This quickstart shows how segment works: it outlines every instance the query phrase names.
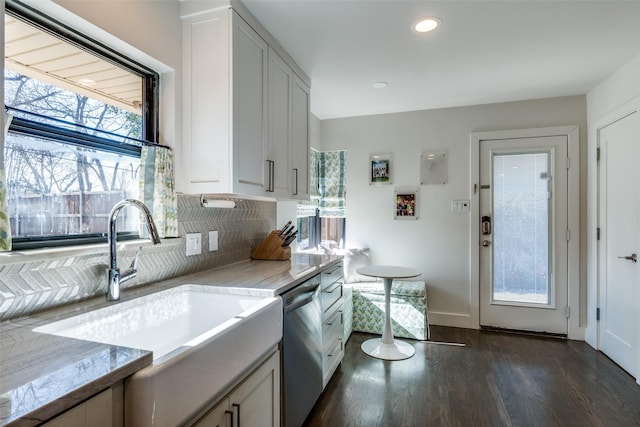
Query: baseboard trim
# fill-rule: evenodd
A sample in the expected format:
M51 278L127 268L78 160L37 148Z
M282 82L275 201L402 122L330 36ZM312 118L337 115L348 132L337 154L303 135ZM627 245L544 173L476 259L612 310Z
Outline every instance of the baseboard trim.
M429 311L428 314L429 324L434 325L471 329L471 320L469 314L452 313L440 312L435 312Z
M481 325L481 330L491 332L505 333L519 335L525 335L546 338L562 339L565 340L567 339L567 334L562 334L546 332L533 331L516 329L502 328L503 327L485 326Z

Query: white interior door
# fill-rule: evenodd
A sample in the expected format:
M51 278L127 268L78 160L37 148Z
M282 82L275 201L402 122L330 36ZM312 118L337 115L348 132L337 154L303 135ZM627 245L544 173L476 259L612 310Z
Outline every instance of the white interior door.
M637 318L638 302L638 292L640 268L635 259L640 250L639 239L640 221L638 184L640 180L639 162L640 158L640 113L636 112L601 129L599 134L600 160L599 165L600 243L599 247L600 279L600 322L599 327L600 349L637 379L638 335Z
M511 139L481 140L480 147L480 320L481 326L562 334L567 334L567 269L568 265L567 220L568 143L567 136L548 136Z

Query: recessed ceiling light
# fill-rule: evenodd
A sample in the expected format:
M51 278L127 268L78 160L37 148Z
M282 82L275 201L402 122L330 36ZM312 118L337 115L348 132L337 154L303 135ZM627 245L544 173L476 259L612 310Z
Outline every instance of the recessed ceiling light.
M421 20L414 24L413 28L415 32L423 33L432 31L438 27L440 23L440 19L435 17L429 17Z
M80 85L85 86L93 86L97 83L93 80L85 78L82 78L77 81Z
M382 81L377 81L379 82L375 82L372 84L373 88L380 89L385 88L388 86L388 82Z

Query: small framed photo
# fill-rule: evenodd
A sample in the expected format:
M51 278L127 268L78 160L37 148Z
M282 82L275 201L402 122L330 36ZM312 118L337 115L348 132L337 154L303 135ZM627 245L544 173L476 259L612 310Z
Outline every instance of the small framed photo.
M384 153L382 154L371 154L369 164L369 181L370 185L387 185L392 183L391 170L391 165L392 155L388 153Z
M398 220L417 220L419 215L418 190L417 188L397 188L394 193L394 218Z

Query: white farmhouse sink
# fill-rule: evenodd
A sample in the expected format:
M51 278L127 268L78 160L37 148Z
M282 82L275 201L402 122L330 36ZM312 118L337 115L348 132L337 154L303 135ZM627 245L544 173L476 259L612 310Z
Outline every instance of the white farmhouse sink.
M39 327L33 331L74 338L153 351L153 363L127 379L125 383L125 418L128 425L172 426L187 420L244 373L282 339L282 305L280 297L263 297L231 294L213 286L199 285L183 285L113 305Z

